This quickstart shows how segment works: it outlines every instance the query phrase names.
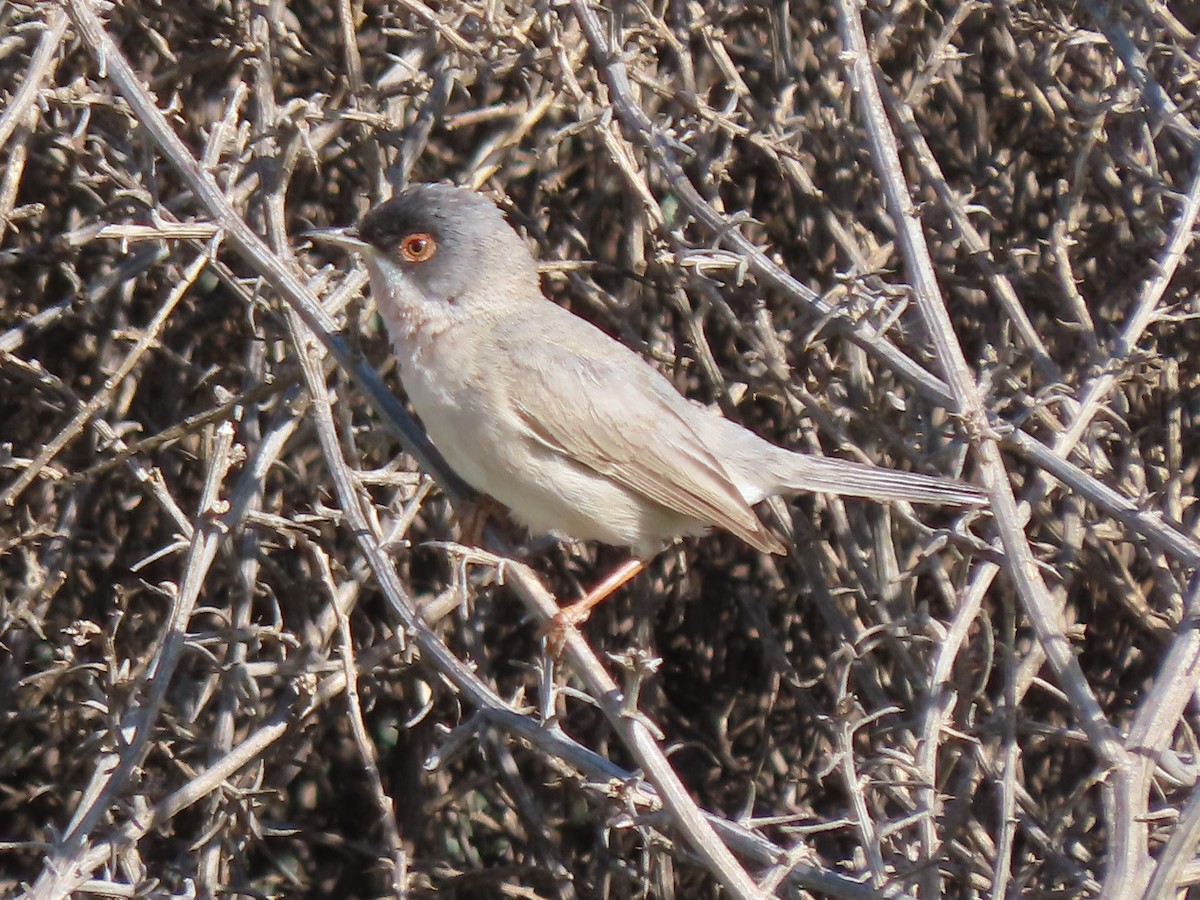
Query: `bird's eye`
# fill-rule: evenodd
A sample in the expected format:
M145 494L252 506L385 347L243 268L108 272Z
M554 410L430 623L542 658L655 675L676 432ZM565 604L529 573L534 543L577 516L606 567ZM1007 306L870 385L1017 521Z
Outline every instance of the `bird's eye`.
M416 232L406 235L400 242L399 248L401 256L410 263L420 263L431 259L437 250L437 244L432 235L426 232Z

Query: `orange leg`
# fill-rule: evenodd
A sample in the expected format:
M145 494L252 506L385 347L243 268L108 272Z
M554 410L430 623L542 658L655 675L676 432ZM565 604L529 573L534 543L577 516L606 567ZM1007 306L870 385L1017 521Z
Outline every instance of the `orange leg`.
M593 608L598 605L635 577L644 569L646 564L644 560L633 558L624 563L599 583L582 599L562 609L541 630L547 637L549 645L556 656L560 654L566 629L575 627L587 621Z

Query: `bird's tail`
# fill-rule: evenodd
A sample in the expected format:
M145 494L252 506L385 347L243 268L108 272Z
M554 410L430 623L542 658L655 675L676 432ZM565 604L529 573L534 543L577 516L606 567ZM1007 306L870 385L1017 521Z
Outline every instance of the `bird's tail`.
M911 473L842 460L786 451L782 450L773 468L778 482L778 493L817 492L887 501L892 500L958 506L982 506L988 503L986 493L974 485L955 479Z

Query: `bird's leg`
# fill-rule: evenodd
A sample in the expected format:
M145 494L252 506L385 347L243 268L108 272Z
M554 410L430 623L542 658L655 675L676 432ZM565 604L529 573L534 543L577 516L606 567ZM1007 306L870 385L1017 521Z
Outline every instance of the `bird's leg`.
M469 546L482 546L484 534L490 520L504 520L507 512L505 507L488 494L480 494L465 505L459 516L462 544Z
M590 617L591 610L602 602L631 580L645 568L645 561L637 558L631 558L611 573L588 592L584 598L560 610L549 623L548 631L551 635L551 642L560 644L563 631L567 628L580 625Z

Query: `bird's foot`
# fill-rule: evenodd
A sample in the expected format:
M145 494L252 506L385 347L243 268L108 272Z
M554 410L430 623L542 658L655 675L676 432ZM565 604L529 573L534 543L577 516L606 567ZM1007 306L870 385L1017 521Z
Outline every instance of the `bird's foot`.
M508 517L508 509L489 495L480 493L475 499L469 502L458 516L461 533L461 543L470 546L482 546L484 533L490 521L495 520L506 521Z
M640 573L645 567L645 561L636 558L632 558L616 569L598 584L582 599L560 610L540 628L540 634L547 639L547 645L555 657L560 656L564 644L569 632L586 622L589 618L593 609Z

